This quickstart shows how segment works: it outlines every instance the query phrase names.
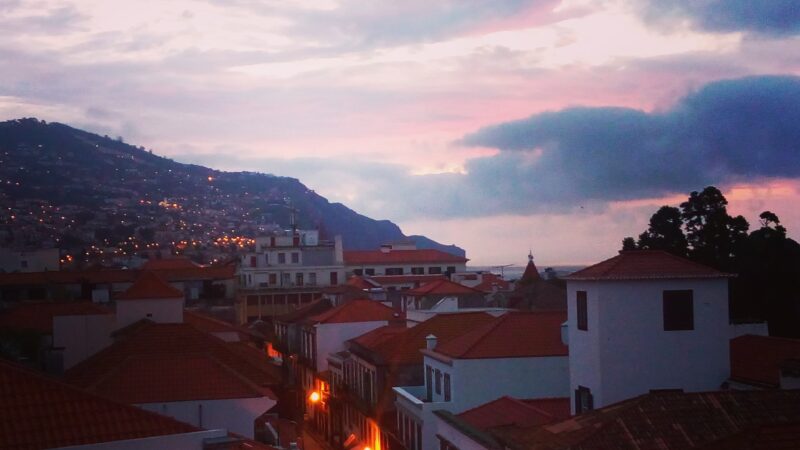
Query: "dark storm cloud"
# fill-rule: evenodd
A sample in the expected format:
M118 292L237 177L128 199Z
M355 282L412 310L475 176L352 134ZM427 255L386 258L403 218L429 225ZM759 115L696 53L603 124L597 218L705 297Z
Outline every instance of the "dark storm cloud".
M651 113L625 108L574 108L539 114L526 119L484 128L464 138L462 144L500 149L499 155L470 160L466 167L468 172L458 184L466 196L484 196L478 204L490 202L492 212L506 211L534 212L539 209L571 205L575 202L624 200L687 192L707 184L755 180L773 177L800 177L800 81L798 77L746 77L745 78L711 83L679 100L675 106L666 111Z
M643 0L645 18L662 22L677 19L689 18L695 26L707 30L717 32L746 31L766 35L780 36L800 33L800 3L796 0Z

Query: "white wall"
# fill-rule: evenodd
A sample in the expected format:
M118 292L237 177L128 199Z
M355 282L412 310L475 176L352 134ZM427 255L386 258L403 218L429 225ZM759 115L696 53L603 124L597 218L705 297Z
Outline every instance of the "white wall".
M147 299L121 300L116 302L117 327L122 328L143 318L147 318L157 323L183 323L184 298L173 298L171 299Z
M111 314L99 314L95 315L57 316L53 317L53 347L63 347L63 369L68 369L106 347L112 343L111 333L115 328L115 316Z
M254 435L254 420L275 405L276 401L267 397L256 397L252 398L189 401L162 403L149 403L136 405L146 410L172 417L178 420L201 428L218 429L224 429L252 439ZM202 405L202 414L199 406Z
M89 450L130 450L153 449L188 450L204 450L203 440L207 439L227 437L227 431L223 430L203 430L195 432L157 436L137 439L118 440L94 444L90 444L62 447L57 449L72 450L82 449Z
M345 350L345 341L352 339L382 326L388 325L388 321L370 321L368 322L361 322L318 324L314 325L316 329L316 368L318 372L326 370L328 366L327 358L330 354Z
M729 375L729 338L731 330L729 323L728 308L727 279L688 279L684 280L654 280L603 282L568 282L568 303L571 380L571 395L578 385L590 388L597 408L643 394L652 389L683 389L687 391L717 390ZM663 331L663 290L693 290L694 330ZM587 291L588 331L577 330L576 311L576 293L579 289Z

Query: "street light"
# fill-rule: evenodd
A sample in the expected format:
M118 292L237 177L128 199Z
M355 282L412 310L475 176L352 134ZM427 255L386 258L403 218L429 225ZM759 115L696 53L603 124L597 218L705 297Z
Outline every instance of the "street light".
M313 403L317 403L320 401L321 397L320 393L317 391L313 391L309 396L309 400Z

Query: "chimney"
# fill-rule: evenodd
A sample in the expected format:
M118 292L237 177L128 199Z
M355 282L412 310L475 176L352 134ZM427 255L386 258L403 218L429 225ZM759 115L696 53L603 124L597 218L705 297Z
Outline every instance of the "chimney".
M334 246L335 260L337 264L344 264L343 251L343 243L341 235L335 235L334 240Z
M434 350L437 344L437 340L438 340L436 336L432 334L431 334L426 337L426 349L429 350Z

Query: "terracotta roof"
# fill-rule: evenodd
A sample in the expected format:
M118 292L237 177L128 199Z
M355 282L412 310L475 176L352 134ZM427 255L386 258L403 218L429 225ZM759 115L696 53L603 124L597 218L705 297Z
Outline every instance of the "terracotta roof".
M482 276L482 282L472 288L479 290L483 292L489 293L493 292L495 287L499 291L507 291L511 289L511 283L505 280L499 276L495 274L489 273L483 273Z
M116 300L162 299L184 298L184 293L170 285L153 272L147 271L142 273L130 287L116 298Z
M483 430L503 426L529 427L542 425L565 419L570 416L570 398L554 398L531 400L520 400L507 396L497 399L456 415L467 423L476 428Z
M0 448L23 450L92 444L120 440L193 432L199 429L185 423L131 406L119 403L88 393L7 362L0 361Z
M133 403L240 397L273 396L267 387L280 383L280 369L269 363L266 356L258 350L243 343L227 343L188 324L164 324L144 323L118 338L113 344L67 371L64 378L71 384L120 400Z
M310 317L307 322L314 323L324 323L322 324L335 323L366 322L375 321L390 321L397 318L395 310L377 301L366 299L358 299L348 301L341 305L317 315Z
M483 295L482 291L459 284L446 279L442 279L429 282L418 287L404 292L404 295L420 296L435 295L459 295L478 294Z
M493 428L491 434L511 448L536 450L575 449L593 450L630 449L653 449L670 450L727 448L714 444L737 435L767 431L775 427L784 431L794 431L793 438L798 437L796 424L800 423L800 390L767 390L733 391L694 393L670 392L651 393L551 424L525 429ZM775 445L755 448L793 448L791 444L784 442L782 447L778 438Z
M392 250L388 252L384 252L380 250L358 251L344 251L344 260L346 265L383 265L387 264L434 263L466 263L468 259L438 250L432 249L418 249L414 250Z
M419 351L427 346L426 337L431 334L436 335L438 346L479 327L490 323L495 319L490 315L483 312L462 313L438 314L423 322L410 328L399 326L385 326L351 340L356 346L351 346L351 351L356 352L378 364L385 363L404 365L419 364L423 363L423 354ZM358 351L358 346L369 352Z
M354 287L360 290L364 290L371 289L378 287L379 286L365 278L360 276L354 275L347 280L346 285Z
M59 316L91 315L112 314L111 310L88 301L80 301L78 302L37 302L16 304L9 309L0 313L0 328L4 329L27 330L35 331L44 334L53 334L53 318Z
M560 311L551 312L510 312L497 317L491 322L474 329L450 341L436 346L435 352L449 357L462 359L527 357L546 356L567 356L568 348L561 342L561 324L567 320L566 312Z
M211 316L205 314L199 311L184 309L184 321L189 324L202 331L208 333L216 333L233 332L237 333L241 336L259 336L259 333L246 327L237 326Z
M657 250L633 250L631 251L622 251L616 256L578 271L566 277L567 280L626 280L649 279L702 278L720 278L733 276L707 266L671 254L665 251Z
M775 387L779 386L781 367L787 360L800 360L800 339L793 339L751 335L745 335L730 340L731 378L737 381Z
M524 282L528 282L537 280L542 279L535 264L532 255L529 255L529 261L522 276L521 275L520 281Z
M275 322L288 323L293 323L302 321L310 317L320 314L333 308L331 301L327 299L319 299L301 307L295 310L279 316L275 318Z

